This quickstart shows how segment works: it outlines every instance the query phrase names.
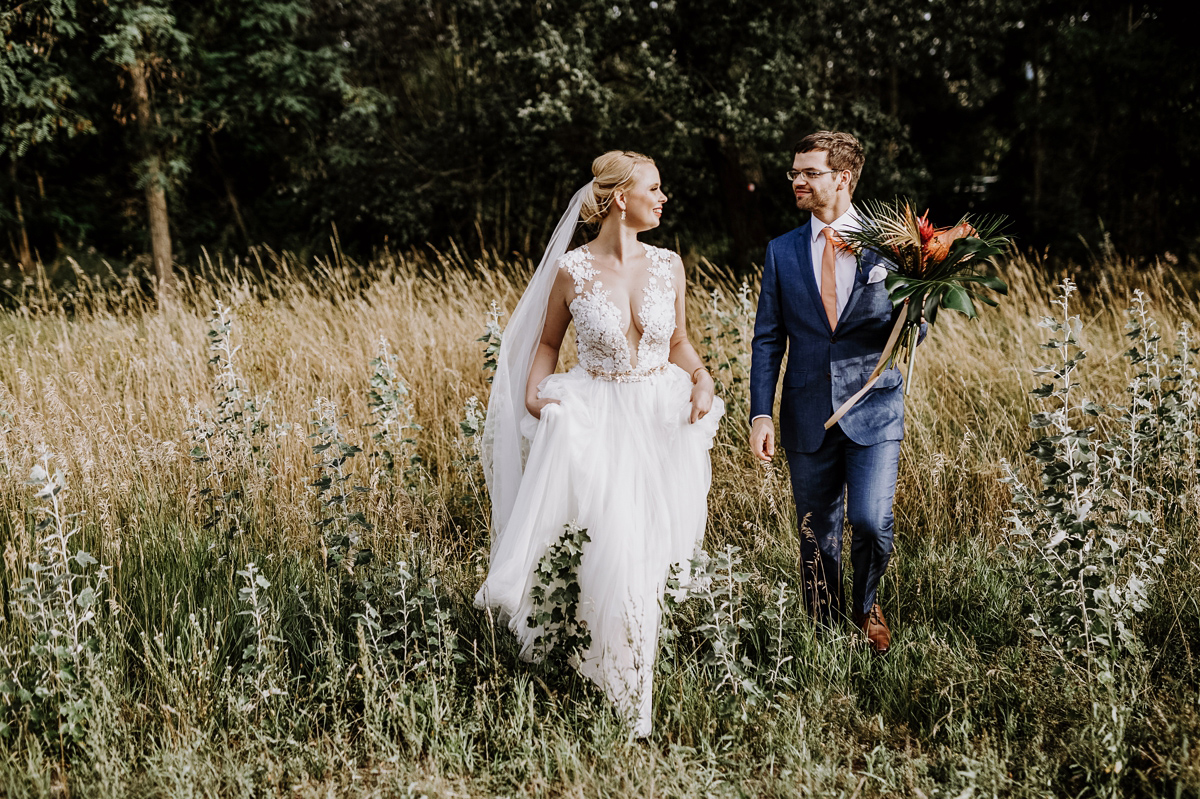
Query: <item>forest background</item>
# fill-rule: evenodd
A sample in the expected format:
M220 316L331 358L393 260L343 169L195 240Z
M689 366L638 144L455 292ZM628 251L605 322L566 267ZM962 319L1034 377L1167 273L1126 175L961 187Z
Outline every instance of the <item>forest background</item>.
M434 245L528 255L538 248L595 155L611 147L640 150L658 159L672 200L657 242L742 269L760 258L766 241L797 223L783 179L793 140L814 128L854 131L868 148L859 197L911 196L947 225L962 211L1008 213L1021 246L1086 263L1098 246L1128 256L1194 264L1200 251L1197 85L1200 68L1180 4L1044 0L865 0L851 4L822 0L549 0L535 3L506 0L4 0L0 26L0 261L11 270L73 258L87 271L100 271L102 258L118 265L195 264L200 251L237 253L259 244L307 256L327 251L333 226L351 256Z

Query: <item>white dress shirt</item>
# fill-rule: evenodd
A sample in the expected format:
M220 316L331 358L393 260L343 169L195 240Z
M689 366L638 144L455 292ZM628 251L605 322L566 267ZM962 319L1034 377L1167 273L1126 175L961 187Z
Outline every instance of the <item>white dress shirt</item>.
M811 253L815 279L819 296L822 289L822 262L826 241L823 231L825 227L831 227L840 234L845 231L855 231L861 229L861 222L857 210L852 206L831 224L827 225L815 216L811 216ZM835 268L837 287L837 300L836 313L840 317L848 301L853 289L857 267L857 260L854 254L840 247L836 252ZM868 274L868 283L874 283L885 278L886 270L881 266L874 266Z

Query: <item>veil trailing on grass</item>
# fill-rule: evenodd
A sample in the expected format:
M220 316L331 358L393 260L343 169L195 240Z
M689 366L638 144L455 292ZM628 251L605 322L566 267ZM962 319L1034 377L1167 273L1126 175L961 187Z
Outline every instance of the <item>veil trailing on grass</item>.
M481 461L492 504L493 550L506 529L520 485L527 450L522 437L522 422L532 419L525 406L527 379L544 325L549 297L556 278L558 260L568 249L579 221L584 198L593 189L590 181L575 193L552 234L540 263L512 314L503 335L489 401L481 445Z

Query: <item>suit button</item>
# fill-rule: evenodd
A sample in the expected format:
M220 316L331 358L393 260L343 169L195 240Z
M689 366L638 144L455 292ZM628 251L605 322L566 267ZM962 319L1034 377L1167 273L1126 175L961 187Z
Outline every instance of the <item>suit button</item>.
M837 339L838 340L836 335L832 335L830 341L831 339L831 343L837 343Z

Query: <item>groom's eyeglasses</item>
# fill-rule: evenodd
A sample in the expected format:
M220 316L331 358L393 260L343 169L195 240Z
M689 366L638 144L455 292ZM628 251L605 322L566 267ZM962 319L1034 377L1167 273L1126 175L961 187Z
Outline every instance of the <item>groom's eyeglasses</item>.
M790 170L786 173L789 181L795 181L797 177L802 177L807 181L812 181L824 175L842 171L842 170L832 170L825 171L807 170L800 171L794 170Z

